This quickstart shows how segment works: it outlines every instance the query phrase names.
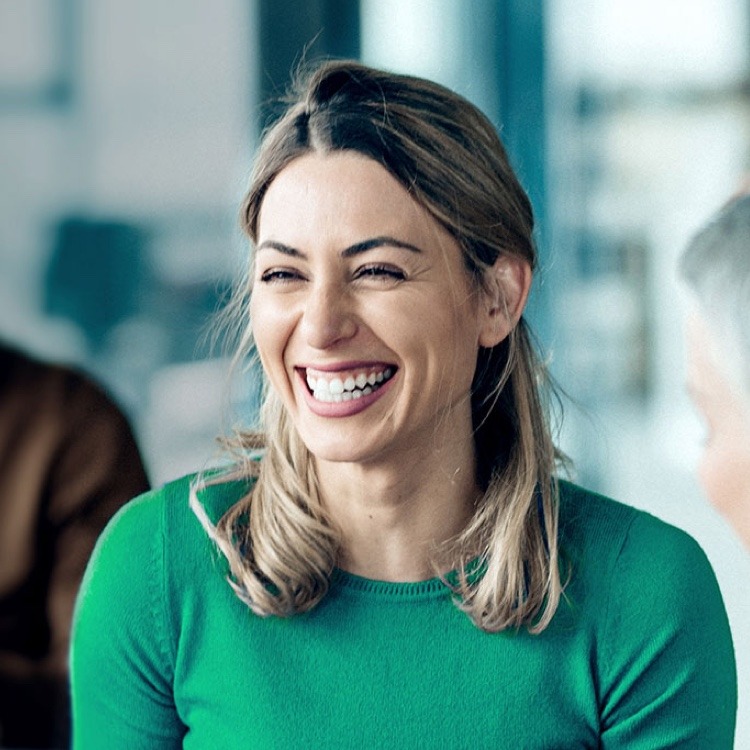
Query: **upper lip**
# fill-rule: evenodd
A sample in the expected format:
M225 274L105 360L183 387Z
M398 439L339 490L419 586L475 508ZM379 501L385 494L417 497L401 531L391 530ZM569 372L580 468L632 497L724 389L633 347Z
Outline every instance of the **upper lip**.
M388 367L395 368L395 364L380 360L363 361L363 360L352 361L329 363L307 363L296 365L295 369L305 372L309 369L322 372L335 372L353 370L359 369L371 371L375 368L386 368Z

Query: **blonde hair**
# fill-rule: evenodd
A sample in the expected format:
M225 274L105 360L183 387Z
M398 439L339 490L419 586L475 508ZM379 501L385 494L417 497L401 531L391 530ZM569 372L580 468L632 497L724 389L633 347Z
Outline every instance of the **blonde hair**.
M352 150L378 161L455 238L462 251L466 271L479 289L484 285L486 272L501 254L519 257L536 268L531 202L517 180L495 128L477 108L453 92L427 80L379 71L351 61L328 61L298 79L287 111L264 136L241 215L243 226L252 241L256 240L258 216L267 187L285 166L304 153ZM545 395L549 393L547 372L536 353L523 317L505 341L493 348L480 350L472 390L472 407L479 485L485 492L470 523L447 551L456 572L449 578L456 603L485 632L525 626L532 632L541 632L554 616L562 591L558 546L558 488L554 472L558 455L551 436ZM258 615L288 616L311 609L324 597L340 551L341 537L322 505L313 461L276 395L266 388L261 415L262 432L240 432L232 443L239 460L232 475L208 483L235 477L257 477L250 491L213 526L193 494L193 508L229 563L231 583L238 594ZM247 316L250 282L245 280L234 303L241 316ZM248 326L239 350L244 355L252 348L252 335ZM261 461L252 455L262 448Z

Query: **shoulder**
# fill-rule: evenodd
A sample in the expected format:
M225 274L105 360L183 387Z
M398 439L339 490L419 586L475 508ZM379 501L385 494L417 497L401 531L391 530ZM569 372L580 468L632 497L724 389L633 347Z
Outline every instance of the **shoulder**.
M188 475L141 495L127 503L113 516L100 536L88 564L78 600L79 618L90 619L93 611L106 611L110 617L113 610L122 610L123 616L132 617L133 612L177 606L188 590L199 588L209 579L213 580L217 570L214 563L219 556L191 506L191 496L200 480L200 475ZM247 481L209 485L197 494L210 519L216 520L248 491Z
M645 512L567 483L561 483L560 543L561 557L570 575L567 592L571 601L584 609L599 626L640 622L644 628L649 622L662 629L668 622L674 628L726 629L726 616L720 590L712 567L701 547L689 534Z
M73 365L46 361L16 349L3 348L0 356L6 388L31 390L38 395L47 393L56 395L62 400L68 400L78 397L96 399L107 402L111 400L104 388L82 370Z
M560 481L560 538L563 551L579 562L592 558L597 560L596 567L601 571L604 562L614 566L623 559L630 559L638 567L652 568L656 564L673 560L681 567L710 567L701 548L690 535L646 512L582 488L569 482Z
M730 747L736 701L736 680L732 638L719 587L709 561L697 542L685 532L642 511L566 483L561 483L560 537L562 556L569 565L570 577L565 596L569 614L577 613L586 631L592 634L601 704L602 724L608 747L662 747L665 736L684 747Z
M616 628L638 623L646 629L651 622L661 630L698 629L704 633L715 628L722 632L727 631L727 621L722 598L714 572L703 550L689 534L647 513L563 481L561 485L560 545L562 557L570 568L570 597L587 610L602 625Z
M248 494L252 487L252 480L247 479L224 481L222 473L214 471L203 474L189 474L145 493L125 504L112 518L99 538L89 568L98 575L101 567L112 571L104 576L135 577L150 575L157 570L171 568L170 576L189 575L189 571L202 569L208 556L214 555L213 545L201 524L200 514L204 514L213 525L235 504ZM144 569L144 561L150 562Z
M16 350L2 349L0 383L5 404L10 404L13 412L26 415L27 420L46 425L46 429L53 429L62 435L70 435L73 440L84 440L86 433L82 427L84 421L87 430L93 426L98 430L107 429L111 432L130 433L127 420L120 406L104 386L88 374L73 365L44 361Z
M192 505L199 503L212 523L216 523L226 511L245 496L252 489L252 480L244 479L223 480L220 472L214 471L204 474L189 474L143 494L125 505L112 519L99 540L99 546L123 545L128 546L141 540L161 538L167 545L182 547L191 537L204 535Z

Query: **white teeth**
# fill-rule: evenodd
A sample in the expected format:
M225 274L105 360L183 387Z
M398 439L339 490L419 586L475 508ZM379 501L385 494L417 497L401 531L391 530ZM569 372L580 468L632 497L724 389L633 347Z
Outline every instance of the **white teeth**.
M392 376L394 371L387 367L384 371L367 373L361 372L354 376L347 376L344 380L336 376L329 381L322 377L316 378L310 375L306 376L307 384L316 400L324 402L341 402L360 398L364 395L369 395Z
M343 393L344 389L344 384L340 378L333 378L328 385L328 390L333 394L339 394Z

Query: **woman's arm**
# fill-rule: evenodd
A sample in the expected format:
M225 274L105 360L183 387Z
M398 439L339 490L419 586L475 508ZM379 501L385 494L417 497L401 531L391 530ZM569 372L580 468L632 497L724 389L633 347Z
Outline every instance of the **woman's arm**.
M729 626L719 588L708 560L696 542L682 532L645 515L635 519L613 569L610 582L608 609L602 633L600 660L602 715L602 747L608 750L655 750L662 748L732 750L737 699L734 652Z
M174 645L170 639L166 613L165 572L163 568L164 547L163 499L158 492L144 496L125 507L108 527L98 544L86 573L76 607L71 653L71 673L73 716L73 749L80 750L107 748L111 750L163 750L181 747L185 728L178 718L173 696Z

